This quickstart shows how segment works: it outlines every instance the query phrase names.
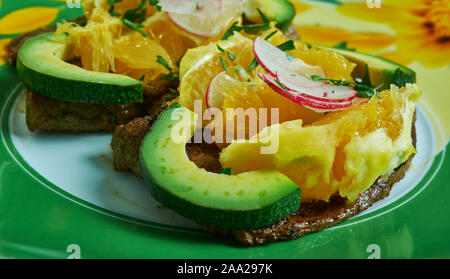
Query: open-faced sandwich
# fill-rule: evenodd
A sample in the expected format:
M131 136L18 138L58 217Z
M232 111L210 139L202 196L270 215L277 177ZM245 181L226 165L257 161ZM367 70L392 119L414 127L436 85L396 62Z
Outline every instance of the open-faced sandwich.
M415 153L415 104L421 93L415 84L415 73L408 68L376 56L359 53L351 50L312 45L302 41L287 29L296 11L287 0L209 0L109 1L93 0L83 2L86 21L59 23L55 33L40 35L29 40L21 47L17 59L18 72L27 90L27 123L30 129L83 131L114 130L111 144L116 170L131 170L148 184L151 194L164 205L202 225L206 231L221 235L231 235L245 245L255 245L282 239L291 239L330 227L363 211L388 195L393 185L403 178ZM15 42L22 44L24 36Z
M144 177L153 195L165 205L203 225L208 232L224 235L232 235L247 246L283 239L291 239L332 226L365 210L377 201L389 195L392 186L403 178L415 153L415 104L421 92L415 84L415 74L410 69L378 57L340 49L332 49L291 40L274 27L255 35L250 35L240 31L223 40L189 50L180 63L180 98L152 124L144 118L137 119L124 126L113 136L113 148L120 151L120 145L133 146L133 142L140 142L140 160L137 153L115 153L115 157L124 159L129 166ZM277 122L270 121L277 112ZM256 125L251 125L256 116Z

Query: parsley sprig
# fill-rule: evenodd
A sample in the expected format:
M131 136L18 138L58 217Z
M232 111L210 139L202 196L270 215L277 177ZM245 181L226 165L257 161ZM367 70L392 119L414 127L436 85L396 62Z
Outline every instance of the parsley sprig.
M312 75L310 79L317 81L325 81L330 84L340 86L340 85L345 86L350 86L354 88L358 93L357 94L358 97L366 98L370 98L374 95L378 96L377 92L383 85L384 84L377 85L379 86L374 86L357 83L348 81L325 78L316 75Z

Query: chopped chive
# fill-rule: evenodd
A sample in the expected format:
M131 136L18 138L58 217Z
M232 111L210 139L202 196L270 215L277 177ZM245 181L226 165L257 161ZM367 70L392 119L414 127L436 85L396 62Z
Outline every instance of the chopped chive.
M268 40L279 31L277 30L274 31L264 38L266 40Z
M221 52L225 52L223 48L222 48L217 44L216 43L217 49Z
M172 88L169 88L169 92L172 94L177 95L178 93L178 91Z
M226 71L227 69L227 64L223 57L219 56L220 60L222 64L223 69Z
M140 81L144 81L146 75L144 73L139 79Z
M281 83L276 79L275 78L275 81L282 89L286 90L286 89L285 85Z
M240 22L236 21L236 22L235 21L229 29L227 29L227 30L221 39L221 40L225 40L227 39L234 34L235 30L236 32L240 32L245 27L239 26L236 25Z
M170 71L172 71L172 69L169 65L167 61L161 56L159 56L158 54L157 59L156 61L160 64L164 66L164 67Z
M291 40L287 41L283 43L278 46L277 46L280 50L285 51L291 50L295 49L295 45L293 41L294 40Z
M154 6L159 11L161 11L161 6L159 4L159 0L150 0L150 5Z
M259 63L256 58L254 58L250 65L247 69L246 72L249 73L255 68L259 65Z
M371 98L374 94L378 94L377 92L383 85L384 84L377 85L379 86L366 85L352 82L343 80L339 80L324 78L316 75L312 75L311 78L312 80L321 81L325 81L332 85L341 86L352 86L357 92L357 96L360 97L367 98Z
M140 33L145 37L148 37L148 33L147 35L143 30L139 29L143 27L143 25L138 23L134 23L125 18L122 18L124 25Z

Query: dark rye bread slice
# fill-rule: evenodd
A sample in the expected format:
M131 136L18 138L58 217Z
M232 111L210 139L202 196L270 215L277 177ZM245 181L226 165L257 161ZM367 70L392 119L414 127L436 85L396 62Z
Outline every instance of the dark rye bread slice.
M394 170L392 174L386 178L379 177L368 190L362 193L358 199L351 203L347 203L347 199L336 195L331 198L329 202L319 201L315 201L302 203L299 210L293 213L274 224L267 227L258 229L236 230L223 230L210 227L204 226L204 230L212 234L223 236L232 236L241 243L248 246L252 246L280 240L290 240L298 238L309 233L320 231L333 226L369 208L376 202L388 196L394 184L403 179L408 169L415 154L412 154L407 160ZM416 147L416 132L415 125L416 115L414 115L411 134L414 147Z

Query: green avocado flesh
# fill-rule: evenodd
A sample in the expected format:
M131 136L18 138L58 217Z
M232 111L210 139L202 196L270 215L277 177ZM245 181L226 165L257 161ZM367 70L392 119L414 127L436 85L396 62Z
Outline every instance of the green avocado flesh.
M391 84L395 84L399 87L403 87L407 83L415 83L416 79L416 75L414 71L406 67L381 57L375 55L360 53L355 51L333 48L329 48L320 46L320 47L339 52L349 60L357 64L357 66L353 73L353 77L364 79L372 85L377 86L383 83L382 89L389 89Z
M248 0L244 5L244 14L246 18L250 21L254 23L262 23L260 16L256 9L258 9L270 20L277 22L276 26L283 31L287 30L291 24L292 21L295 16L295 9L293 5L287 0Z
M17 65L17 72L25 87L32 91L48 97L65 101L104 104L126 104L143 100L142 86L141 82L127 76L117 74L89 71L75 65L65 62L74 59L67 53L70 53L70 47L63 43L56 41L54 33L48 33L33 38L27 41L21 48L18 54Z
M153 196L163 204L184 216L192 219L201 224L218 228L233 229L258 228L270 225L298 209L301 201L300 188L289 179L279 172L274 170L259 170L232 175L212 173L196 166L188 157L185 150L185 145L192 137L196 121L196 114L179 104L175 104L161 114L143 141L140 152L140 160L143 176Z

